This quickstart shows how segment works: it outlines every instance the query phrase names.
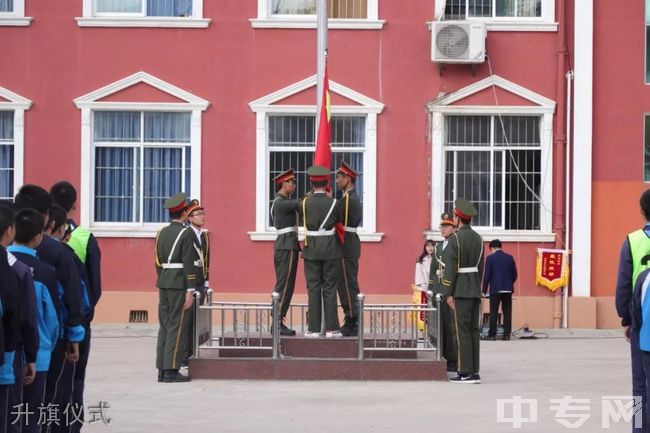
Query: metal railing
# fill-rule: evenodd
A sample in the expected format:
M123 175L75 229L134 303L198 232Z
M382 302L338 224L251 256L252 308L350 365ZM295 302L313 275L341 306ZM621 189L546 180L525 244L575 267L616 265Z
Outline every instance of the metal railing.
M358 349L358 359L365 359L365 351L403 351L434 352L436 361L441 359L441 350L438 350L440 338L441 324L441 307L442 297L436 295L435 302L433 294L430 290L427 294L428 305L414 304L365 304L365 297L362 293L358 295L359 326ZM417 317L424 312L424 326L420 327L417 321Z
M258 350L261 356L268 356L269 350L273 359L280 359L281 337L280 332L279 301L280 295L276 292L272 293L272 303L212 302L213 291L209 288L206 293L206 300L204 304L200 294L195 294L195 316L194 357L199 359L201 349L225 349ZM358 348L357 359L364 360L370 352L401 351L434 352L436 360L440 360L441 310L442 297L429 291L427 295L428 304L365 304L365 295L358 294ZM299 333L304 333L307 328L306 323L307 304L293 304L287 315L287 323ZM423 327L419 325L417 319L421 314L424 319Z

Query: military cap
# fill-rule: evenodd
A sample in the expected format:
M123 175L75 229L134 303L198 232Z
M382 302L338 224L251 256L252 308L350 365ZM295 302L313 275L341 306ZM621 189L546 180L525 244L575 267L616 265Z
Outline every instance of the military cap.
M455 226L455 223L454 223L452 214L448 212L445 212L441 214L441 218L440 225L448 225Z
M195 211L204 209L204 207L200 205L200 203L198 199L195 199L191 200L187 208L188 212L188 215L190 215Z
M295 179L294 169L289 169L281 173L273 179L276 184L281 184L284 182L289 181Z
M321 181L325 181L329 180L330 173L328 169L322 166L314 165L308 168L307 173L309 176L311 181L315 181L316 182Z
M338 173L343 174L355 180L358 175L358 172L357 172L350 167L345 161L342 161L340 166L338 170Z
M462 219L467 220L472 220L470 219L478 214L476 209L473 204L466 200L462 198L457 198L454 203L454 213Z
M171 212L176 212L185 209L187 205L185 193L180 192L167 199L164 203L164 208L168 209L170 213Z

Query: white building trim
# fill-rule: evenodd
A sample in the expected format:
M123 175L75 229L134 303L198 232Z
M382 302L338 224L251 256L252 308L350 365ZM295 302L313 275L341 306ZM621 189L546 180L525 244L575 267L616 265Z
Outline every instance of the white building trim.
M270 241L275 239L275 229L267 227L267 217L268 189L267 180L268 164L267 127L269 114L311 114L316 115L316 105L282 105L277 103L290 96L316 86L316 76L314 75L249 103L249 107L256 115L256 218L255 230L248 233L251 239L255 241ZM359 236L362 241L379 242L384 234L376 231L376 198L377 114L383 110L384 104L357 92L330 79L329 83L330 91L346 98L358 105L331 105L331 115L344 114L366 115L366 139L364 157L364 191L363 228L359 232Z
M0 111L14 111L14 136L13 140L14 150L14 159L13 163L14 171L13 179L14 183L14 189L13 194L15 195L24 182L24 138L25 134L24 127L24 112L31 107L32 101L3 87L0 87L0 98L7 100L0 102Z
M0 12L0 26L29 26L33 18L29 17L25 17L25 0L13 0L13 11L9 12Z
M575 67L573 147L573 209L579 209L579 212L572 212L572 239L571 244L573 252L572 257L572 296L591 296L591 218L584 215L591 215L592 205L592 161L593 133L592 129L593 113L593 25L594 0L585 0L575 4L574 16L575 24L574 40L575 48Z
M552 229L553 160L552 156L553 142L553 114L556 106L554 101L496 75L493 75L466 87L442 96L428 103L427 108L432 117L431 122L432 163L431 168L431 213L430 230L423 232L427 238L436 239L441 236L438 229L439 217L443 212L444 158L444 115L496 115L500 114L529 115L541 116L541 125L540 130L542 173L547 173L542 179L540 191L541 204L540 215L540 231L523 231L476 229L487 239L495 238L523 242L538 242L555 241L555 236ZM498 87L535 104L531 106L502 106L450 105L493 86Z
M94 174L92 144L92 111L97 110L175 111L191 112L191 122L190 145L192 150L191 161L192 166L191 175L191 186L192 194L197 197L201 197L201 148L202 112L209 106L209 102L145 72L139 72L93 91L74 100L76 105L81 111L81 179L80 204L81 224L91 229L96 236L103 237L153 237L162 224L97 223L94 222L94 202L92 194L94 187ZM100 102L101 99L139 83L145 83L185 102L170 103L162 102Z

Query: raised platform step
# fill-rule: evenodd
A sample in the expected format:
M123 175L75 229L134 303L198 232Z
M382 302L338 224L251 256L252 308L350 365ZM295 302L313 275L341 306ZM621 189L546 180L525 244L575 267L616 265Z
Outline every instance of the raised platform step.
M446 380L446 361L421 360L369 359L368 360L299 358L274 360L267 358L222 358L218 359L189 359L189 374L195 379L303 380Z
M196 379L242 379L265 380L446 380L446 361L435 361L435 352L413 350L416 343L410 340L383 339L377 335L364 340L364 360L358 360L358 339L354 337L330 339L325 338L285 337L281 339L280 352L280 359L272 360L271 337L263 337L255 339L236 339L232 337L224 338L221 344L229 347L201 346L199 359L190 359L190 374Z

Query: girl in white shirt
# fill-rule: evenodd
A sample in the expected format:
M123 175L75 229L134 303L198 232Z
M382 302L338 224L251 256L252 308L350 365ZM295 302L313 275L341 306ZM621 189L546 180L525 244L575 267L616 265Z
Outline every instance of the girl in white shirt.
M416 261L415 274L415 285L419 287L422 291L426 291L428 286L429 280L429 276L432 258L433 253L435 244L433 240L426 240L425 245L424 243L423 251Z

